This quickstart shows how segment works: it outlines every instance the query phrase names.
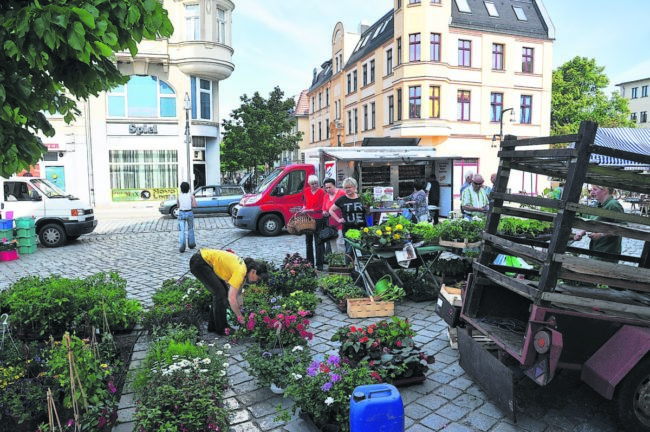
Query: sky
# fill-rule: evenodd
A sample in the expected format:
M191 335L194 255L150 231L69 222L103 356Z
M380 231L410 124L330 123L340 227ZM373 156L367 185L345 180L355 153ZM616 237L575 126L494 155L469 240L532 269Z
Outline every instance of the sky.
M313 71L331 56L331 37L335 24L341 20L346 30L357 31L360 23L373 24L392 8L393 0L234 0L233 25L233 59L235 69L231 76L220 83L220 118L228 118L231 111L241 105L240 97L244 94L251 96L257 91L264 98L278 85L287 97L296 97L311 84ZM542 0L555 28L555 41L553 51L553 69L576 56L595 58L598 65L606 67L604 71L611 81L607 94L616 90L615 83L650 77L650 0L626 0L615 2L608 0Z

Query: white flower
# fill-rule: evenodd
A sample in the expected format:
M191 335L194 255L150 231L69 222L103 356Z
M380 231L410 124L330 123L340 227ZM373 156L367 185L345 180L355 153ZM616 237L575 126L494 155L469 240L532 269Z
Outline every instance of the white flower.
M208 372L208 369L200 369L200 372L204 373Z
M219 356L223 355L223 351L220 350L216 352L216 355Z
M227 350L231 349L231 345L229 344L225 344L224 343L223 348Z
M325 399L324 403L329 406L330 405L334 402L334 399L331 397L329 397Z
M298 345L299 346L295 346L292 350L292 352L299 351L303 351L303 347Z
M201 361L201 362L205 364L210 364L211 360L210 358L206 358Z
M221 370L223 371L220 371L220 376L225 376L227 372L225 370Z
M210 343L212 344L208 344L209 347L214 347L214 343Z
M228 362L224 362L223 365L224 368L228 368L229 367L229 363Z
M301 374L292 373L294 380L299 380L303 377L302 376Z

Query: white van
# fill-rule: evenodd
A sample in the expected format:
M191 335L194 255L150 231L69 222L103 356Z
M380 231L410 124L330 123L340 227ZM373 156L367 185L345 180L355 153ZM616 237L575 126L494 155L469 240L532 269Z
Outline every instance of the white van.
M0 202L0 211L4 217L7 211L13 212L13 218L26 217L34 217L36 230L41 244L46 247L58 247L64 245L68 239L74 240L84 234L91 233L97 225L93 209L86 203L71 195L67 194L46 179L33 177L13 177L9 179L0 179L3 191Z

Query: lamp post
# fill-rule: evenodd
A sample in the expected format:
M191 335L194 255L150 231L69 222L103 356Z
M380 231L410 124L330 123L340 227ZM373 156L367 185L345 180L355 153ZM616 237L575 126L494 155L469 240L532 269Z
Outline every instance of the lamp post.
M500 131L498 135L500 143L502 141L503 137L503 122L504 114L509 111L511 112L511 117L510 121L513 122L514 120L514 108L511 108L513 107L502 110L500 114ZM492 147L495 148L496 146L496 140L497 136L495 133L492 138Z
M190 126L189 115L191 108L191 100L189 95L186 91L184 99L185 119L185 141L187 152L187 178L191 188L193 191L192 174L192 162L191 147L192 141L190 131Z

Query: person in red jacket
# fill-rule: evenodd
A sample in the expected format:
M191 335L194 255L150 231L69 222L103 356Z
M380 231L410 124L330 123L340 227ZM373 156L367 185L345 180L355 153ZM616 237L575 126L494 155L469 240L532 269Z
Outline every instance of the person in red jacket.
M324 262L324 244L318 239L318 232L321 226L323 201L325 193L319 184L318 176L310 175L308 181L309 186L303 191L303 201L304 199L303 211L316 220L316 233L308 233L305 235L306 245L306 259L314 265L318 271L322 271ZM315 248L315 257L314 255Z

